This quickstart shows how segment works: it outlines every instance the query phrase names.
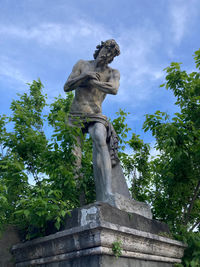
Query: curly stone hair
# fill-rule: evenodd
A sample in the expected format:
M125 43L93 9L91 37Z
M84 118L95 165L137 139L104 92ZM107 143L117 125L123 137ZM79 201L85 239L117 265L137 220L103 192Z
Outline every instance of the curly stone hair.
M96 59L101 49L104 47L108 48L113 51L113 57L110 61L109 63L111 63L114 57L119 55L120 54L120 50L119 46L114 39L109 39L111 40L108 40L104 42L102 40L101 44L97 45L96 48L96 49L93 55L94 59Z

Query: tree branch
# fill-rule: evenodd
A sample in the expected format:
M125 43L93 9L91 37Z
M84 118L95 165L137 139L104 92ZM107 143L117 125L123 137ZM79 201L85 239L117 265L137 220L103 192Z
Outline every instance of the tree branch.
M188 209L187 212L186 217L185 215L184 225L188 225L187 224L189 220L190 215L193 208L194 204L195 201L198 196L199 191L200 187L200 179L195 189L194 194L191 201Z
M191 231L193 231L200 223L200 221L198 221L198 222L194 224L190 230Z

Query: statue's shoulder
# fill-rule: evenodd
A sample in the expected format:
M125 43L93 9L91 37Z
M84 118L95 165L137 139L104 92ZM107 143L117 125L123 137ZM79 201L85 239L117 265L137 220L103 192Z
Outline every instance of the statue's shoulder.
M107 68L109 68L109 72L114 76L116 77L120 77L120 72L116 69L114 69L110 67Z
M83 65L87 64L87 61L85 60L80 59L80 61L79 59L75 65Z
M75 65L75 67L82 68L91 64L92 61L91 61L80 59L80 61L79 59Z
M82 70L89 64L88 61L80 59L80 61L79 59L73 67L73 72L78 72Z

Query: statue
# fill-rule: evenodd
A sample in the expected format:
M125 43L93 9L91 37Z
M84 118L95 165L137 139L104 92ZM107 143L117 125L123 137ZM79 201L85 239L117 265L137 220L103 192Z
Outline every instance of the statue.
M65 217L65 224L60 232L23 243L14 245L11 250L16 260L16 266L116 266L172 266L172 263L180 262L186 245L178 241L161 236L161 233L169 235L169 228L164 224L151 219L152 217L151 210L147 204L136 201L130 198L129 192L117 155L117 137L113 128L102 114L101 109L101 105L107 94L116 94L119 87L119 72L107 66L115 56L119 55L119 47L114 40L109 40L100 44L95 52L93 61L86 61L80 60L74 67L72 72L64 86L66 92L75 90L75 95L68 121L73 126L80 126L83 133L89 132L93 141L93 160L97 202L71 211L71 214ZM111 247L120 238L120 258L117 263Z
M73 68L72 72L64 85L64 91L67 92L75 90L75 96L71 108L68 123L72 126L77 126L78 119L82 122L80 126L82 129L83 133L87 132L91 135L93 142L93 162L94 176L96 191L96 200L109 203L111 205L128 211L132 211L136 209L133 205L121 166L117 154L117 149L118 139L113 127L108 121L106 116L102 115L102 104L107 94L117 95L119 86L120 74L118 70L110 68L108 64L112 62L115 56L120 55L120 50L118 45L115 40L111 39L104 42L97 46L94 55L94 60L89 61L81 60L78 61ZM81 165L81 152L80 147L77 146L75 150L78 164Z

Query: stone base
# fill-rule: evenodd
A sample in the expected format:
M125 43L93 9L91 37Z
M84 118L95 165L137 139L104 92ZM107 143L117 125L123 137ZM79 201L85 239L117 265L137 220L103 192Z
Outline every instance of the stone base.
M174 265L171 263L153 261L141 260L132 258L124 257L117 258L110 255L91 255L87 256L79 256L78 258L74 258L55 263L55 262L38 265L41 267L133 267L171 267Z
M110 250L109 252L98 247L93 250L91 249L83 252L82 254L85 254L85 256L81 256L80 254L76 255L72 253L73 254L67 255L60 255L60 257L49 258L44 262L41 258L40 262L36 261L28 262L24 262L23 264L15 266L22 266L27 267L36 265L42 267L173 267L173 263L167 263L166 260L162 262L161 258L154 260L131 258L132 257L122 256L117 258L112 255L113 254Z
M129 213L135 213L143 216L147 218L152 219L152 215L151 210L148 204L131 199L117 193L114 194L116 195L114 195L107 200L106 202L112 206L123 211L125 211Z
M172 267L173 263L177 263L181 262L185 246L183 243L161 236L161 235L169 233L168 227L164 224L144 217L137 214L124 212L104 203L96 203L72 211L72 216L67 218L64 230L52 235L37 239L13 246L12 251L15 257L17 267L38 266L61 267L119 267ZM121 242L122 255L117 259L113 253L112 249L114 242Z
M4 233L0 233L0 267L14 267L14 262L13 257L9 251L12 246L17 243L20 242L20 238L17 229L13 226L10 225L6 226L3 232Z

